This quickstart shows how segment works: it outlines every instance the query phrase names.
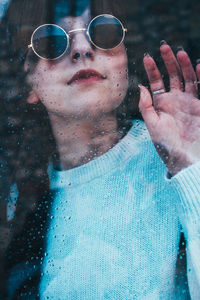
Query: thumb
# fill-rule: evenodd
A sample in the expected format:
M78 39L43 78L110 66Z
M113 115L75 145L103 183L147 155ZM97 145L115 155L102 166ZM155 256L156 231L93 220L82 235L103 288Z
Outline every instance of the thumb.
M141 85L139 85L140 91L140 97L139 104L139 108L142 114L144 120L146 124L149 129L153 126L155 126L158 121L159 121L159 117L154 108L152 104L152 98L147 88Z

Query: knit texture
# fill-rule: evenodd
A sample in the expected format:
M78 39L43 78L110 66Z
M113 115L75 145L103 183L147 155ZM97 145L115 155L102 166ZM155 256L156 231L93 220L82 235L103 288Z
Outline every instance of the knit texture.
M166 299L186 299L186 292L184 288L177 288L175 274L181 227L178 214L189 214L192 220L193 214L198 214L199 203L195 206L180 212L180 207L189 206L190 198L195 198L198 203L196 192L200 194L200 190L191 189L191 185L197 186L199 182L192 182L191 174L200 176L200 168L197 167L186 172L182 171L170 180L166 179L167 169L157 153L150 139L147 129L142 121L135 120L131 129L121 141L104 155L82 166L66 171L57 171L53 168L49 168L51 187L55 194L51 212L51 220L48 233L40 287L41 299L97 300L102 299L122 300L135 299L147 300ZM190 281L194 291L196 286L194 280ZM188 233L188 226L195 226L195 224L184 225Z

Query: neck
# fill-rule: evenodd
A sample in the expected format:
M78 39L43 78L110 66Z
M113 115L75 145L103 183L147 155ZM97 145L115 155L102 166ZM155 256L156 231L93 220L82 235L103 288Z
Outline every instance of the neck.
M111 115L102 117L97 120L77 120L73 119L69 120L67 118L61 117L57 115L50 115L51 125L58 149L59 155L59 169L64 170L70 169L84 164L105 153L117 143L123 134L118 131L117 121L115 116Z

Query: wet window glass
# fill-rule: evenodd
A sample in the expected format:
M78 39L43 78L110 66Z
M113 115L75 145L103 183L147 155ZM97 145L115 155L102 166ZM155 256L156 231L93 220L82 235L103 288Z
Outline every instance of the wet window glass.
M145 0L141 2L137 0L34 0L1 0L0 6L0 216L0 299L71 299L75 300L130 299L200 299L200 104L199 100L200 62L200 5L198 1Z

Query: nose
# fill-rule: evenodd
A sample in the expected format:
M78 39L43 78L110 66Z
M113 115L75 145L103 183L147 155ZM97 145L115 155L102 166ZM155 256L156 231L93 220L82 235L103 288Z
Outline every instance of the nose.
M95 54L91 44L84 31L78 31L73 33L71 37L71 50L70 55L72 62L76 62L80 60L93 60L94 58L94 54Z

